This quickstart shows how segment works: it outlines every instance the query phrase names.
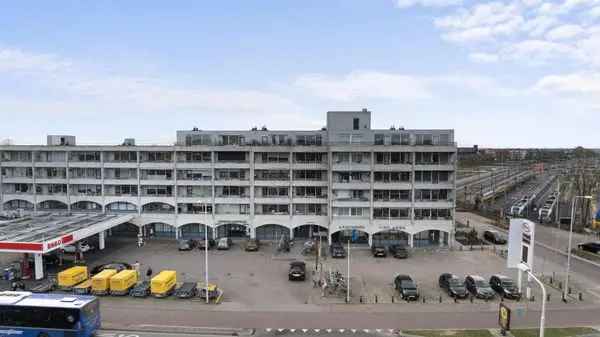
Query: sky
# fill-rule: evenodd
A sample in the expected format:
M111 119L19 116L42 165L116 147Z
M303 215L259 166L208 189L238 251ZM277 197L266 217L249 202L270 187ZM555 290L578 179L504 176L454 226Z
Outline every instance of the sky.
M479 1L455 0L153 1L126 1L5 1L0 11L0 141L9 139L16 144L44 144L46 134L74 134L79 144L118 144L125 138L135 138L139 144L166 144L174 142L176 130L198 128L206 130L243 129L264 125L271 129L318 129L325 125L326 111L371 109L374 128L453 128L458 146L505 147L600 147L600 0L517 0Z

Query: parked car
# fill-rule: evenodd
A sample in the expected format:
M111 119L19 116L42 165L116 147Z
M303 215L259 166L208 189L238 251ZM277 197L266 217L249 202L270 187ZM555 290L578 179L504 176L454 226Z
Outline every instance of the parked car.
M387 253L385 247L386 246L375 244L374 243L371 249L371 250L374 257L386 257L387 255Z
M395 258L399 258L401 259L408 258L408 251L405 246L398 244L393 244L395 245L390 245L388 248L390 254Z
M493 244L506 244L507 242L505 238L498 231L494 230L486 230L485 232L484 230L483 238L487 241Z
M117 271L118 272L123 271L121 270L133 269L133 268L130 264L122 262L110 262L112 263L102 264L94 267L91 271L91 275L93 275L97 274L106 269L113 269Z
M346 252L342 244L338 243L333 243L330 248L330 253L333 258L345 258L346 256Z
M93 246L88 243L88 242L83 240L70 245L64 246L62 250L66 253L76 253L77 251L77 245L79 246L79 250L80 252L85 253L93 250L94 248Z
M174 295L178 298L182 298L182 299L195 297L197 294L197 283L195 282L184 282L180 287L176 289Z
M192 239L184 239L178 241L178 250L181 251L188 251L193 250L196 246L196 241Z
M257 251L259 250L259 246L260 244L258 239L248 239L245 244L245 251Z
M518 290L518 288L513 281L513 280L506 276L496 274L498 275L492 275L489 281L489 286L501 296L505 298L512 299L521 299L521 294Z
M208 249L210 249L214 247L216 243L215 244L215 240L211 239L205 240L207 239L201 239L197 241L197 248L200 250L205 250L206 248L205 246L207 240L208 242Z
M488 282L482 277L478 275L468 275L465 279L465 285L467 289L471 294L477 298L486 299L493 299L495 296L495 292L490 286Z
M592 253L599 254L600 252L600 242L586 242L588 243L579 244L578 247L583 250Z
M440 288L446 290L449 296L457 298L465 298L468 296L468 292L465 286L464 281L457 276L453 274L449 273L442 273L439 278L439 284Z
M303 282L306 278L306 269L305 262L301 261L293 261L291 262L290 263L290 267L288 275L290 281L298 280Z
M220 238L217 244L217 249L220 250L229 250L232 244L232 242L231 238L227 237L223 238Z
M206 299L207 290L208 290L208 294L209 300L218 298L221 293L221 291L216 284L214 284L208 283L208 287L206 287L206 284L202 284L202 286L199 290L199 297L203 299Z
M409 275L397 275L394 280L395 289L400 293L402 299L410 301L411 300L417 300L419 297L418 289L415 283Z
M132 288L130 292L130 296L135 297L146 297L150 295L151 287L150 281L144 281L139 283Z

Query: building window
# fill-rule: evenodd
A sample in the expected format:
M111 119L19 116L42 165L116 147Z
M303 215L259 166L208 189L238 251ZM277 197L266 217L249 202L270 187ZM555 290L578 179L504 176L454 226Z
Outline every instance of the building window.
M353 121L353 130L359 130L359 126L360 122L359 123L359 118L354 118Z

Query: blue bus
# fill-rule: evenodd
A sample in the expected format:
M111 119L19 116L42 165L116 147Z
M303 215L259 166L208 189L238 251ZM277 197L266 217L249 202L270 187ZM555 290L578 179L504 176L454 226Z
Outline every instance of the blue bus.
M66 294L34 294L29 292L9 291L2 291L0 295L0 337L91 337L100 327L100 315L98 298L92 296L82 296Z

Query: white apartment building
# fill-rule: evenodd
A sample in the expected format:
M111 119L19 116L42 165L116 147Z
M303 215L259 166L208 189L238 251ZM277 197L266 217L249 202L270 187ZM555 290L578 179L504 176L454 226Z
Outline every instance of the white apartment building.
M0 211L47 212L86 212L131 213L137 215L131 223L114 230L117 235L138 235L179 238L203 237L207 230L210 237L247 236L263 239L274 239L285 235L292 238L304 238L327 233L329 241L379 242L386 243L398 242L413 246L450 244L454 230L455 188L457 151L453 130L371 129L371 111L331 111L327 113L327 126L321 130L305 131L275 131L264 128L247 131L203 131L198 129L178 131L176 146L136 146L132 140L113 146L77 146L73 136L48 136L48 145L0 145Z

